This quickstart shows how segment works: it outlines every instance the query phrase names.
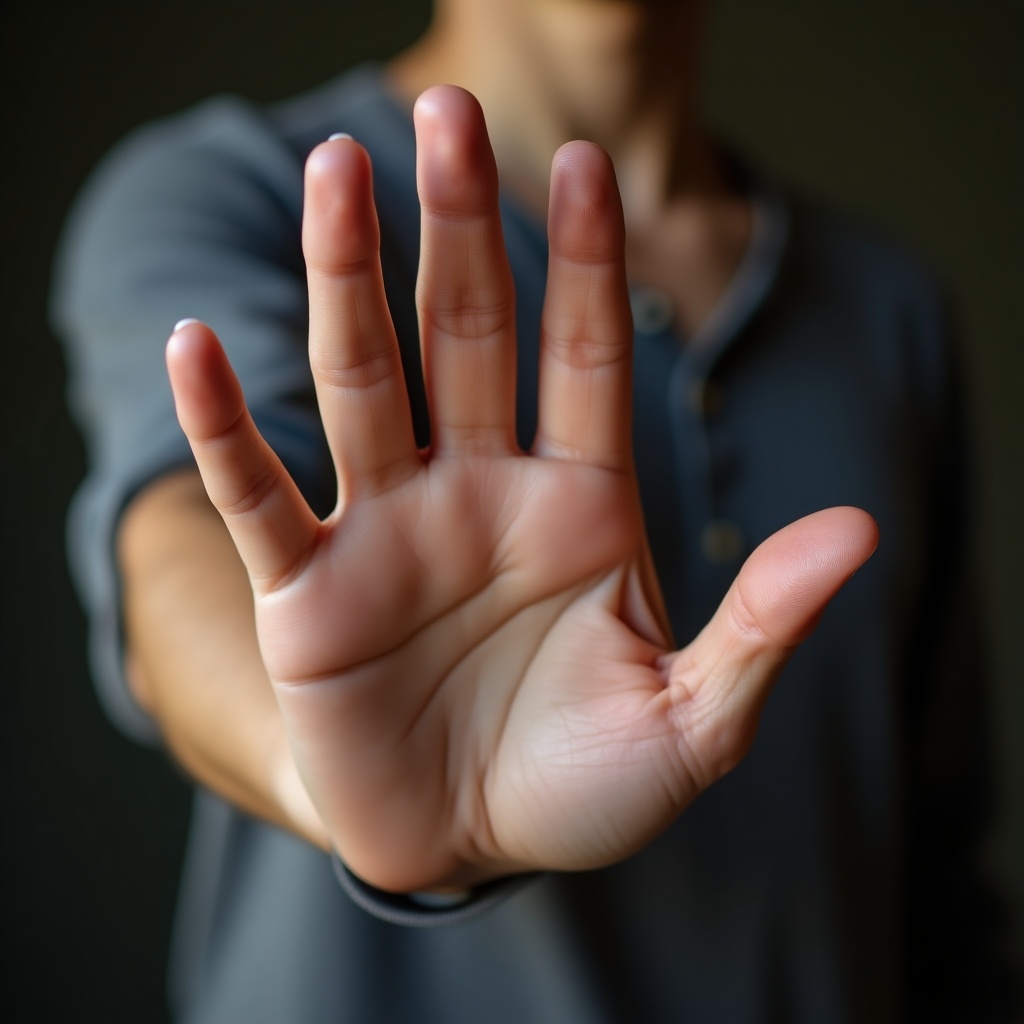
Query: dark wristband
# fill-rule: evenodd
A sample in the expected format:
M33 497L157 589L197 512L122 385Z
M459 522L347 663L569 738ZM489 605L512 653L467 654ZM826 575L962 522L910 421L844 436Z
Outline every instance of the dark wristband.
M349 870L334 852L331 856L334 873L342 888L353 902L372 916L389 923L406 927L425 928L449 926L467 923L488 912L522 889L538 875L533 873L498 879L485 883L469 891L464 899L453 905L447 902L434 907L409 895L392 893L377 889L360 879Z

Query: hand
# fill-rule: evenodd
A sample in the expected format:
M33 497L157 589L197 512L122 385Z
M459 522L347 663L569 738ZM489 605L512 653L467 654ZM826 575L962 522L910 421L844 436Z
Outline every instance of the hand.
M342 860L371 884L396 891L467 885L527 869L588 869L621 860L654 838L702 791L740 759L752 740L762 704L795 644L806 636L829 599L873 549L877 537L870 517L856 509L833 509L802 520L771 538L750 557L712 621L689 646L674 654L644 536L630 440L632 330L624 268L624 226L612 166L603 151L582 142L563 147L554 160L549 211L550 265L542 333L539 425L533 452L519 451L514 436L515 329L513 291L497 206L497 175L480 110L470 95L448 86L424 93L415 110L423 231L418 300L432 436L429 451L417 451L397 346L382 286L369 159L358 143L343 139L319 145L307 162L303 244L309 275L310 355L321 414L338 476L338 505L325 522L318 521L250 420L238 385L211 330L196 322L177 330L168 347L168 364L180 418L211 498L230 530L253 587L260 644L302 779Z

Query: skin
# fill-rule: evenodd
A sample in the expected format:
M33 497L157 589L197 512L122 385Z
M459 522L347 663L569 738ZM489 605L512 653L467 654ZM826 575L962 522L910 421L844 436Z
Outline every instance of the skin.
M303 241L309 281L311 367L338 480L338 507L318 521L250 421L242 392L210 327L192 321L174 332L166 357L180 420L203 480L188 472L156 482L125 515L119 543L134 689L161 724L172 750L198 779L248 810L338 852L352 870L376 887L397 891L459 888L525 870L577 870L611 864L642 848L747 752L764 702L794 647L808 635L828 601L872 551L877 539L874 522L859 509L830 509L793 524L766 541L747 561L714 618L686 648L674 651L643 529L630 441L631 325L626 285L630 234L610 156L592 143L571 142L555 149L547 202L551 262L542 326L539 428L533 451L519 451L514 434L515 307L497 207L497 169L481 107L469 92L454 86L429 86L415 106L423 238L417 297L432 433L430 450L416 449L395 336L383 294L369 157L355 140L334 140L316 147L307 162ZM509 6L542 27L553 13L633 18L649 5L553 2ZM416 89L438 60L436 37L394 69L394 80ZM664 204L717 204L723 185L664 190Z

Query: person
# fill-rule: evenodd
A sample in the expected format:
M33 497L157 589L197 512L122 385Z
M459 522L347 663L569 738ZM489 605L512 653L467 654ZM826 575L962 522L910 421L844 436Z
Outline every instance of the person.
M93 468L72 509L72 553L93 619L95 668L112 715L135 736L164 744L200 785L177 930L172 997L180 1021L567 1021L1011 1019L1012 983L995 956L995 912L972 860L986 813L975 611L968 582L963 448L952 343L940 290L910 257L825 210L791 197L719 144L701 124L697 101L701 5L601 0L439 0L427 35L386 67L367 66L269 110L223 98L135 135L109 160L83 194L64 243L54 308L71 353L73 401L90 443Z

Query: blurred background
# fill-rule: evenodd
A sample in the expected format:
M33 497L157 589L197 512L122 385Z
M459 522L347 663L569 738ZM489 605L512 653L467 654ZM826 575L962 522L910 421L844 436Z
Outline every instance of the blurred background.
M269 102L316 84L361 60L386 58L412 40L427 21L429 0L320 0L32 5L14 1L0 4L4 119L3 372L2 626L0 880L0 1021L164 1021L164 964L188 809L188 786L160 755L132 746L103 719L86 677L84 622L67 578L63 549L64 510L84 467L81 445L63 407L64 366L46 320L46 298L54 246L69 203L93 165L115 140L140 123L226 90ZM959 300L967 341L967 386L974 401L981 473L979 498L986 609L997 666L993 724L1000 781L999 826L989 859L1024 906L1024 3L1005 0L714 0L707 78L707 115L746 155L794 185L837 204L909 243L950 283Z

